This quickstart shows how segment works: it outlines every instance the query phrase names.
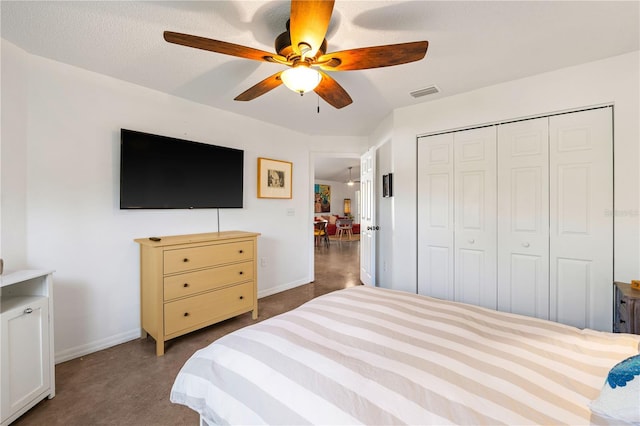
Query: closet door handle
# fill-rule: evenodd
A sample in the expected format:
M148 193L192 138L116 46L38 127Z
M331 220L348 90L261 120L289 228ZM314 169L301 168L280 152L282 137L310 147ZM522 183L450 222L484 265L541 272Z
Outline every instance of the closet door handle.
M523 247L527 248L531 245L527 242L523 242L522 245Z
M29 307L25 309L24 308L24 313L27 314L31 314L33 311L33 309Z
M469 239L468 242L470 244L474 244L475 242L475 240L473 239Z

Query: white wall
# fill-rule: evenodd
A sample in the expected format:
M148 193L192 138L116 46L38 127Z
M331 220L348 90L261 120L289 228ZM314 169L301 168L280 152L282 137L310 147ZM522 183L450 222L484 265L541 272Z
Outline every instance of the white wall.
M12 210L5 197L23 198L24 202L2 220L2 254L7 253L9 268L54 268L56 358L58 362L139 337L139 253L133 238L217 231L216 210L190 210L120 211L119 206L119 130L126 128L241 149L245 150L244 209L220 210L221 230L243 230L260 232L258 255L267 263L258 270L258 296L262 297L311 281L308 252L313 249L313 238L309 220L312 215L309 170L309 136L215 109L46 59L30 55L2 40L2 99L25 103L8 115L6 107L2 111L2 166L11 165L15 181L2 180L2 212ZM293 161L293 200L260 199L256 197L257 156ZM357 153L363 138L341 138L339 143ZM8 244L24 245L24 263ZM314 150L323 145L323 138L315 136ZM327 146L336 145L335 138L327 138Z
M394 256L393 285L396 289L415 292L416 282L416 135L455 129L499 121L610 103L614 103L615 227L614 243L615 259L614 280L627 281L640 278L640 203L638 162L640 158L640 111L639 102L640 86L639 51L607 59L555 71L397 110L393 112L392 135L392 152L394 176L394 186L403 188L394 195L394 233L392 246L382 256Z
M12 45L3 43L1 47L3 55L10 55L16 60L8 61L2 60L1 67L1 83L2 87L0 102L1 107L0 162L0 256L4 259L5 269L23 269L27 262L26 240L24 236L26 232L26 181L27 175L25 166L27 149L26 141L27 135L27 123L25 119L27 107L27 81L22 77L26 74L28 59L25 55L20 55L20 51Z

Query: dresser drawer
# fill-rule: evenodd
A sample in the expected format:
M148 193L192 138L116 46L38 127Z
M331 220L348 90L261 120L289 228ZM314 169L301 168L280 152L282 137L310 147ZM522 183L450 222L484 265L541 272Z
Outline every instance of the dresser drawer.
M622 298L617 306L617 324L615 324L615 331L622 333L629 333L630 331L629 327L630 327L628 307L628 301Z
M164 300L167 301L236 283L253 280L254 276L254 263L250 261L217 267L193 272L189 272L177 275L168 276L164 278Z
M248 240L230 243L203 246L169 250L165 250L164 255L164 275L169 274L197 269L228 263L253 260L253 241Z
M253 306L254 294L254 282L245 283L209 292L199 295L166 303L164 307L165 336L195 327L201 324L213 323L226 317L251 310Z

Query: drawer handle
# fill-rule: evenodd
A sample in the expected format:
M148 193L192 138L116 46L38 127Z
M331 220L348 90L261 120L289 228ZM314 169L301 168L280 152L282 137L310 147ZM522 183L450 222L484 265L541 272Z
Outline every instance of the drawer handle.
M624 300L620 300L620 304L626 304L626 301Z
M184 317L188 317L189 315L188 311L187 313L186 311L184 314Z
M240 255L241 254L244 252L241 248L239 251Z
M185 288L186 288L190 285L188 283L184 283L183 286Z
M620 320L621 325L622 324L626 323L626 321L624 320Z
M243 271L240 271L239 274L242 275L243 275Z
M24 311L25 314L31 314L33 311L33 309L29 307L28 309L27 307Z
M242 296L239 296L240 301L241 300L244 299L244 296L240 295Z
M185 263L189 261L189 259L188 258L184 258L183 261L184 263L185 261Z

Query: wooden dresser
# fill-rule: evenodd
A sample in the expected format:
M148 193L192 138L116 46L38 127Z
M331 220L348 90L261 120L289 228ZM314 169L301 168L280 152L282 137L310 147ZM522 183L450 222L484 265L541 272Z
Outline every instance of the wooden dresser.
M171 339L235 316L252 311L252 319L257 319L257 237L261 234L241 231L222 232L159 237L157 241L147 238L134 239L140 246L141 326L143 339L149 334L156 340L156 356L164 355L164 342Z
M613 332L640 334L640 291L632 289L629 283L615 282L615 299Z

